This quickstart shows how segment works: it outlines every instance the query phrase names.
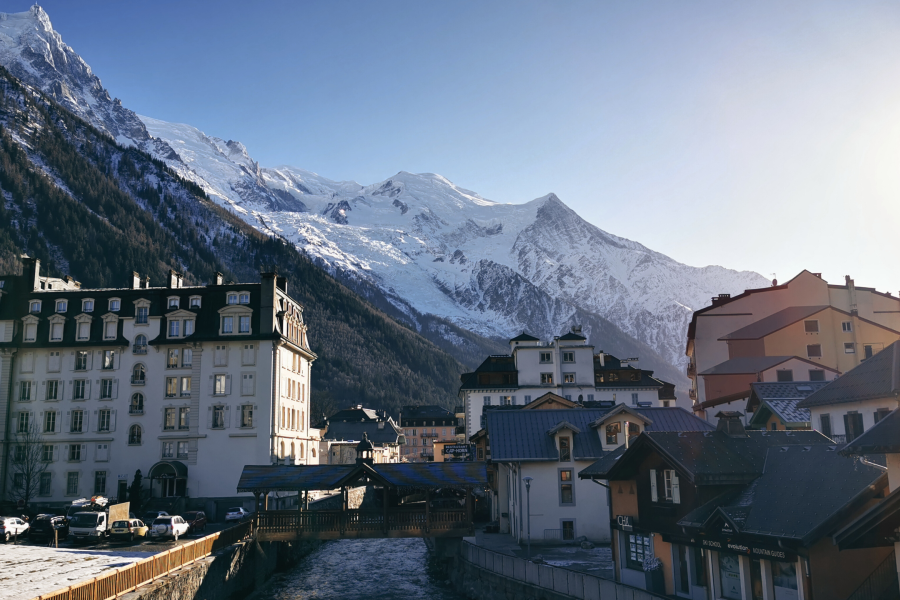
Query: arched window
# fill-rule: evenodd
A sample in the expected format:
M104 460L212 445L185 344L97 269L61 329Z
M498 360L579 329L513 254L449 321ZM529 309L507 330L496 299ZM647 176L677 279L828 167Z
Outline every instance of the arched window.
M311 457L314 458L316 457L316 451L314 447L312 447L311 450Z
M133 347L133 354L146 354L147 350L147 338L145 334L140 334L135 337Z
M132 384L136 384L143 385L145 382L146 372L145 368L143 364L138 363L134 365L132 373Z
M134 393L131 398L131 402L129 408L129 414L143 414L144 410L144 399L143 394L139 393Z
M299 448L299 456L302 460L304 457L304 447L303 443L300 443Z
M290 455L292 459L296 458L295 450L295 446L294 442L291 442L291 453Z
M280 445L280 451L281 449L280 456L281 458L285 458L285 443L282 441Z
M129 436L128 441L129 445L141 445L141 439L142 431L139 425L135 424L130 427L129 432Z

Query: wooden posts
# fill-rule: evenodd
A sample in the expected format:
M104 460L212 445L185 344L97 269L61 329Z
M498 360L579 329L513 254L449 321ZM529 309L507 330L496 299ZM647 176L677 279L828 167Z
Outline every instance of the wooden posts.
M469 528L474 530L474 518L473 514L474 508L473 506L474 502L473 492L471 488L467 488L466 491L465 503L466 511L466 520Z
M389 490L386 484L383 488L383 530L386 535L389 527L388 520L388 510Z
M425 531L427 534L430 530L430 505L431 491L426 489L425 508Z

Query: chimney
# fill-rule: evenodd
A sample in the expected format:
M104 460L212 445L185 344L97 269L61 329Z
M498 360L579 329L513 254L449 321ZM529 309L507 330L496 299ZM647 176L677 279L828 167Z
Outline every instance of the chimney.
M849 306L851 315L858 315L857 297L854 280L848 275L845 276L845 281L849 294Z
M223 285L223 274L219 272L215 272L215 285Z
M721 411L715 416L718 418L717 431L721 431L730 437L748 437L742 421L743 414L736 411Z
M273 272L261 273L260 316L260 334L271 334L275 332L276 302L276 292L277 274Z
M178 287L178 280L179 274L175 271L173 269L169 269L168 274L168 289L174 289Z
M146 275L142 280L142 286L145 290L150 288L150 279L149 275Z
M287 293L287 281L286 277L282 276L278 276L276 280L277 282L277 287L281 289L286 295Z
M23 275L26 281L26 285L30 285L32 290L40 290L40 260L36 258L32 258L23 254L21 256L23 264Z
M141 279L139 274L135 270L132 273L132 278L131 289L141 289Z
M718 296L711 299L713 307L718 306L727 302L730 300L731 296L730 294L719 294Z

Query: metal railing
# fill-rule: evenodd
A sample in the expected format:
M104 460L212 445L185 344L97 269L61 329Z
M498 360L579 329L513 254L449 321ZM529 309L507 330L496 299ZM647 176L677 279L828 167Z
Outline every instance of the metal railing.
M841 444L842 445L848 443L848 436L846 435L832 435L830 436L829 436L831 440L837 444Z
M893 550L875 569L869 576L850 596L847 600L877 600L893 586L896 593L898 585L898 575L896 563L895 552Z
M147 346L145 345L135 345L132 350L133 354L147 354Z
M443 530L471 528L465 510L431 510L427 516L425 510L389 510L386 516L383 511L374 510L322 511L317 510L300 512L296 510L274 511L259 512L257 531L262 534L273 533L294 533L300 531L306 533L320 533L376 531Z
M544 529L544 534L543 539L546 541L562 541L563 537L563 529Z
M644 600L667 600L665 596L659 596L644 590L582 572L529 561L525 559L499 553L463 541L460 550L460 558L477 568L505 577L574 598L598 598L602 600L615 600L623 598L640 598Z
M247 522L181 545L124 567L115 569L105 574L50 593L38 596L33 600L110 600L122 594L132 591L138 587L168 574L173 571L244 539L252 533L252 523Z

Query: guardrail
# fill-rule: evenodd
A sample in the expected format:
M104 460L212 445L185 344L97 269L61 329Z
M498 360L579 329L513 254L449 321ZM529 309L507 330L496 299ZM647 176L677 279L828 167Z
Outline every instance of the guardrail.
M477 567L511 579L569 596L578 599L615 600L624 598L636 600L669 600L664 596L658 596L644 590L577 571L534 562L516 557L498 553L463 541L460 550L460 555L462 559Z
M124 567L113 570L105 574L50 593L38 596L33 600L110 600L168 574L173 571L244 539L252 533L252 522L247 522L181 545Z

